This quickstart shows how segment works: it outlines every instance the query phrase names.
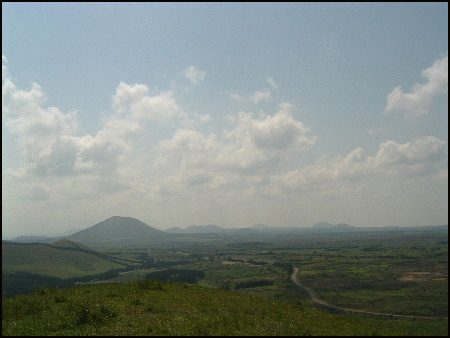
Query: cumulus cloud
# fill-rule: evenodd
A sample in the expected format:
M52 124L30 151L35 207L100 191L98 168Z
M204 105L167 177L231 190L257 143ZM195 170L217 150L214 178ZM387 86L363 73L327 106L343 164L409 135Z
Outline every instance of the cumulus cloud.
M211 196L210 192L220 190L222 196L244 196L265 194L278 197L288 191L319 190L333 186L337 192L349 182L358 181L361 188L369 177L424 177L431 175L447 177L449 173L440 166L445 155L446 142L430 136L407 143L398 143L392 140L381 143L375 154L370 155L362 148L357 148L345 155L333 158L323 156L315 164L288 171L283 166L293 155L299 160L303 153L314 147L318 139L308 126L294 118L295 106L285 102L280 104L278 109L269 114L243 111L232 116L228 129L208 134L193 128L211 120L211 114L192 113L192 122L189 126L180 118L185 117L172 92L156 92L143 84L128 84L121 81L112 97L111 110L99 131L91 135L80 135L78 114L74 112L64 113L55 107L47 107L45 92L34 82L29 90L20 90L9 77L6 58L3 57L2 106L5 130L18 136L26 163L24 167L15 169L15 176L31 183L25 194L29 200L59 199L70 195L79 198L91 197L98 193L111 194L127 191L146 198L164 195L186 197ZM139 159L132 159L130 154L135 147L136 136L144 131L148 123L160 123L169 121L178 128L169 138L159 141L155 146L149 145L139 154L145 154ZM272 78L266 78L270 88L243 98L236 94L236 98L257 104L271 98L271 93L278 87ZM435 64L424 72L430 81L423 86L443 88L437 84L440 66ZM430 89L431 94L439 92Z
M184 72L185 77L189 79L193 84L197 84L204 80L206 73L206 72L198 70L195 66L189 66Z
M414 175L425 175L436 171L436 164L442 157L444 152L445 142L433 136L429 136L414 141L403 144L399 144L391 140L385 142L381 144L375 158L375 164L389 174Z
M225 195L235 194L239 196L246 194L253 196L280 196L288 192L302 193L302 192L326 194L353 190L358 191L373 178L379 178L383 180L414 179L423 179L429 177L444 178L446 170L442 170L442 162L445 157L446 142L432 136L425 137L406 143L398 143L392 140L381 143L374 155L370 155L362 148L356 148L346 155L333 158L323 155L315 164L281 173L282 165L289 154L296 155L311 148L317 138L306 135L310 130L299 122L293 119L286 110L281 109L275 115L256 118L251 113L240 113L235 122L235 127L218 135L214 134L204 135L197 131L185 129L178 130L172 138L159 142L156 152L163 174L157 184L157 193L171 194L181 194L200 189L205 193L217 188Z
M149 95L149 89L146 85L140 84L131 85L121 82L117 88L116 93L113 97L113 106L116 110L118 116L122 116L126 115L128 120L138 121L139 120L143 121L147 120L166 121L175 117L180 111L180 109L175 100L171 91L161 93L153 96Z
M237 121L237 126L233 129L224 133L225 137L234 140L235 143L242 147L249 147L269 153L282 152L292 149L299 151L309 150L315 144L317 136L310 138L305 135L311 130L302 123L293 119L291 111L295 106L284 103L280 105L280 110L272 116L269 115L259 119L255 119L252 113L241 112L238 116Z
M122 187L119 169L132 146L132 137L144 129L147 121L167 121L179 115L181 111L170 91L151 95L150 90L147 86L140 84L131 85L121 82L112 98L112 113L104 122L103 128L94 136L88 135L78 136L79 124L77 112L62 113L57 107L45 107L46 96L39 84L33 83L30 90L22 90L16 87L8 75L5 56L3 57L2 102L2 110L5 123L6 131L17 135L26 161L26 167L16 169L17 173L13 176L18 178L43 177L69 177L90 175L94 177L103 177L107 176L110 181L108 185L103 182L96 185L102 191L117 191Z
M269 77L266 80L270 87L270 89L268 89L260 91L256 91L252 94L248 96L243 96L239 94L235 93L231 93L230 95L230 99L237 102L251 102L255 104L258 104L265 101L269 101L270 100L272 96L272 92L278 88L278 87L273 78Z
M39 84L33 83L29 92L18 89L10 79L6 78L2 85L2 111L4 115L7 131L19 135L23 153L29 165L27 171L38 176L53 175L62 176L71 174L76 160L77 148L77 141L74 135L78 127L77 114L73 112L65 114L55 107L43 108L42 105L45 100L45 95Z
M446 142L432 136L428 136L414 141L402 144L397 143L391 140L381 143L377 152L374 156L368 156L363 148L358 148L352 151L346 157L337 157L333 159L326 157L322 157L313 165L291 171L285 174L279 175L276 180L284 190L300 190L308 188L312 186L320 186L329 182L341 182L352 181L377 176L413 177L418 176L424 176L439 173L441 169L439 168L438 163L444 156Z
M387 95L387 104L384 110L385 114L394 111L401 111L411 115L427 115L435 97L448 92L448 51L444 57L434 62L432 66L422 71L422 77L428 80L422 84L417 84L413 86L411 92L404 93L400 86L395 88L392 92Z
M95 138L89 135L77 137L78 123L77 114L73 112L66 114L62 113L58 108L52 107L44 108L45 95L39 85L33 84L31 90L25 91L17 89L11 81L7 80L2 88L2 108L6 116L6 126L8 131L17 134L20 138L21 145L27 162L26 175L47 176L68 176L89 171L103 169L111 170L117 162L117 158L125 149L118 138L104 137L105 131L99 132Z
M276 114L256 117L252 113L244 112L239 113L234 119L235 126L231 129L223 131L220 135L214 134L204 135L197 131L189 129L180 129L176 131L172 138L160 141L156 147L157 161L167 175L171 175L172 180L161 179L159 183L163 186L169 184L169 188L160 188L160 192L174 191L175 187L188 187L206 185L217 188L231 185L239 189L239 186L250 184L248 177L258 175L266 175L279 166L289 155L296 154L309 150L316 142L317 136L309 136L310 130L302 123L294 119L291 112L294 106L284 103Z

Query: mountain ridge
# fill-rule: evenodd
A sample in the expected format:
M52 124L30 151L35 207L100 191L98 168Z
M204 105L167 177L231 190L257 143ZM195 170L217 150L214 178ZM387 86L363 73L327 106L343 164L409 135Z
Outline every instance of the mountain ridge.
M218 234L239 235L252 234L256 235L271 234L287 235L309 233L314 233L358 231L401 231L428 228L438 230L444 230L448 228L448 225L404 227L395 226L375 227L359 227L350 225L345 223L341 223L334 225L327 222L321 222L309 227L289 226L274 227L259 223L250 227L228 228L218 226L213 224L203 225L193 225L183 229L179 227L173 227L163 230L152 227L136 218L120 216L113 216L94 225L67 236L50 237L44 236L20 236L10 240L17 243L45 243L50 244L59 240L68 240L86 245L129 244L140 244L162 239L176 239L175 235L197 235L207 234L211 235Z

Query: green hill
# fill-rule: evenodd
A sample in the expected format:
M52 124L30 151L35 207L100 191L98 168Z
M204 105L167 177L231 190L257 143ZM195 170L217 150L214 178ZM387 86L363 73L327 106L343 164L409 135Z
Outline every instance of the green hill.
M2 246L2 296L8 296L25 293L43 285L58 287L68 286L79 281L86 281L97 278L106 278L126 269L137 262L116 259L80 244L64 240L49 244L38 243L30 244L16 243L3 241Z
M68 240L61 240L57 241L50 244L55 247L66 248L78 249L88 251L95 252L95 250L87 246Z
M56 241L56 240L62 238L60 237L56 237L36 236L20 236L11 240L12 242L19 243L44 243L49 244Z
M79 286L68 289L41 289L31 294L2 299L2 335L103 335L107 336L128 335L285 335L291 336L314 335L362 336L373 335L448 335L448 321L435 321L392 319L384 319L341 314L331 314L323 311L226 290L205 288L199 286L151 281L135 282Z
M113 269L123 268L125 264L119 264L112 260L107 259L105 255L97 255L84 249L79 249L67 248L44 244L34 244L2 243L2 273L24 272L60 278L70 278L98 274Z
M66 237L68 240L89 245L114 244L134 244L147 242L156 240L166 235L163 231L156 229L137 219L130 217L113 216L88 228Z

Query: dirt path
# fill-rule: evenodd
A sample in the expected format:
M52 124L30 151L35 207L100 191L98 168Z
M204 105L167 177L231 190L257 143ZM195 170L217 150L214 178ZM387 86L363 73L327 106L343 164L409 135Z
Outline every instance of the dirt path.
M348 311L360 313L373 315L393 317L400 318L426 319L447 319L449 318L438 317L434 317L416 316L406 315L392 314L372 312L354 309L344 308L331 305L327 303L320 299L312 288L307 287L303 285L299 282L297 276L300 268L295 267L291 278L294 283L308 292L309 295L313 301L325 307L332 309L344 311Z

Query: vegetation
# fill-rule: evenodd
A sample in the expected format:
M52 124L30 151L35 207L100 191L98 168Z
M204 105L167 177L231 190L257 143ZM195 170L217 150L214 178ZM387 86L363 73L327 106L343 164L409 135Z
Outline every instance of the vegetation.
M205 273L201 271L197 270L187 269L169 269L157 271L147 274L146 279L155 279L165 281L179 282L190 283L196 283L199 278L205 277Z
M107 271L112 269L123 268L125 265L111 259L107 259L106 255L96 254L95 252L82 249L66 247L53 246L46 244L31 244L3 243L2 248L2 272L25 272L38 274L61 278L68 278L80 276L91 275Z
M205 276L198 279L196 283L203 286L227 289L293 303L300 301L307 306L315 306L307 293L294 286L290 278L294 266L300 269L299 277L302 283L314 289L320 298L328 303L336 306L374 312L433 317L448 317L448 249L447 234L426 232L410 234L390 232L388 239L385 233L366 233L361 237L356 236L351 242L347 237L333 242L329 240L335 236L320 235L310 238L290 236L290 243L276 241L260 243L253 248L247 242L235 243L203 249L201 240L192 244L182 252L168 249L146 249L146 254L154 259L154 267L145 273L138 270L116 279L124 281L145 277L146 273L157 271L152 277L156 278L166 270L179 268L203 271Z
M77 243L65 240L51 244L23 244L7 242L3 242L2 247L2 295L6 296L28 292L40 286L65 287L72 285L77 282L89 281L95 279L109 279L121 272L129 269L136 265L135 261L114 258Z
M48 245L22 245L22 247L50 250L59 254L84 255L107 262L118 264L119 268L71 277L60 268L58 276L14 269L12 264L2 264L2 286L11 289L9 295L27 292L40 285L55 288L66 288L78 283L77 287L65 290L40 289L31 294L3 299L3 334L102 335L336 335L447 335L448 297L448 231L427 229L410 231L357 231L353 229L351 233L313 233L298 235L262 234L179 234L150 245L115 246L97 251L70 241L62 241ZM371 312L396 314L430 318L403 319L359 314L326 309L311 300L307 292L293 283L291 279L294 267L299 268L298 278L302 284L314 289L319 298L334 306ZM74 260L72 270L80 267L78 261ZM20 254L6 262L17 262ZM10 248L19 248L18 244L11 244ZM50 271L58 271L55 265ZM97 284L88 286L79 283Z
M137 281L139 282L117 283L74 287L69 289L61 290L43 288L31 294L17 296L2 300L2 335L9 335L253 335L424 335L447 335L447 321L390 320L329 313L299 305L291 304L243 294L237 292L176 283L166 283L155 281Z

